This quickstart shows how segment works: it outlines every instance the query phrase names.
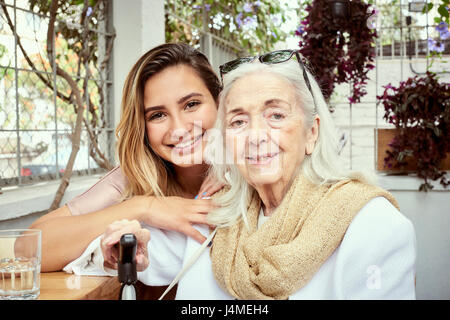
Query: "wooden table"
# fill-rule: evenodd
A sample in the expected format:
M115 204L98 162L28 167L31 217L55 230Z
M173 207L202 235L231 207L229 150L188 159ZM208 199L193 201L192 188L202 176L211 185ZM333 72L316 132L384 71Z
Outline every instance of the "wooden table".
M62 272L53 272L49 273L41 273L41 284L39 300L105 300L109 299L114 300L118 299L120 288L120 284L117 277L101 276L79 276Z
M117 277L101 276L79 276L62 272L52 272L48 273L41 273L41 284L39 300L117 300L121 286ZM139 300L157 300L168 286L147 286L138 281L136 285ZM174 286L162 300L173 300L176 294L177 286Z

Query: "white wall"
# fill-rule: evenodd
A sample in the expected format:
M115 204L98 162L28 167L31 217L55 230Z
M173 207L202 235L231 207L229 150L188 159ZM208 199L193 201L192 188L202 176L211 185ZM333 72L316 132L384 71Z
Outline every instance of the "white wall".
M398 201L402 212L411 220L415 228L417 243L416 284L416 293L418 299L450 299L450 211L449 207L450 201L450 192L442 191L432 191L428 193L404 190L406 191L391 191Z
M416 237L417 260L416 261L416 293L417 299L450 299L450 210L449 206L450 202L450 188L446 189L437 182L432 182L433 190L428 192L421 192L417 191L423 180L416 177L400 176L388 176L384 175L379 177L379 182L380 186L390 191L398 201L402 213L413 223Z
M113 23L116 34L113 53L114 110L114 127L116 127L120 117L120 106L122 95L123 84L128 73L140 56L150 49L165 42L165 29L164 0L113 0Z

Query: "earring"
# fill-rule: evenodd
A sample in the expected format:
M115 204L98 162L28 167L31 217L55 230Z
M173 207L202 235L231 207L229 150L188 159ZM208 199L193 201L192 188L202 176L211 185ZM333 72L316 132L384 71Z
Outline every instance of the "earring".
M309 150L310 149L306 144L305 149L305 155L311 155L314 149L314 147L312 147L312 151L310 153Z

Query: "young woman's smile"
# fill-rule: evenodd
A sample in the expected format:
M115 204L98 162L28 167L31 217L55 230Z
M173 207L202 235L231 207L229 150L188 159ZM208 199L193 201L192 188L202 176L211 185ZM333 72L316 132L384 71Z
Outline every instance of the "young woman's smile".
M150 146L160 157L179 166L189 166L202 163L203 159L203 148L206 143L203 138L205 131L213 127L217 114L216 102L202 80L197 74L194 69L186 65L178 65L168 68L155 75L146 82L144 94L144 109L146 124L146 130Z

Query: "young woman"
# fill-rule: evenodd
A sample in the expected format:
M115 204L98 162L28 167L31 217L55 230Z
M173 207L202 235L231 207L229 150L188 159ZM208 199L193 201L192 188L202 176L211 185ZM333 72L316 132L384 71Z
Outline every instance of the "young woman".
M206 177L208 166L203 163L202 156L205 132L212 127L216 119L218 95L222 86L206 57L198 51L184 44L163 44L145 53L132 68L124 84L121 107L122 115L116 131L120 166L115 168L87 191L64 206L39 218L30 227L42 230L42 272L60 270L70 261L79 256L90 242L104 231L113 221L134 220L161 229L178 231L202 243L206 238L191 225L197 223L206 224L205 216L214 206L211 200L201 199L220 189L222 185Z

